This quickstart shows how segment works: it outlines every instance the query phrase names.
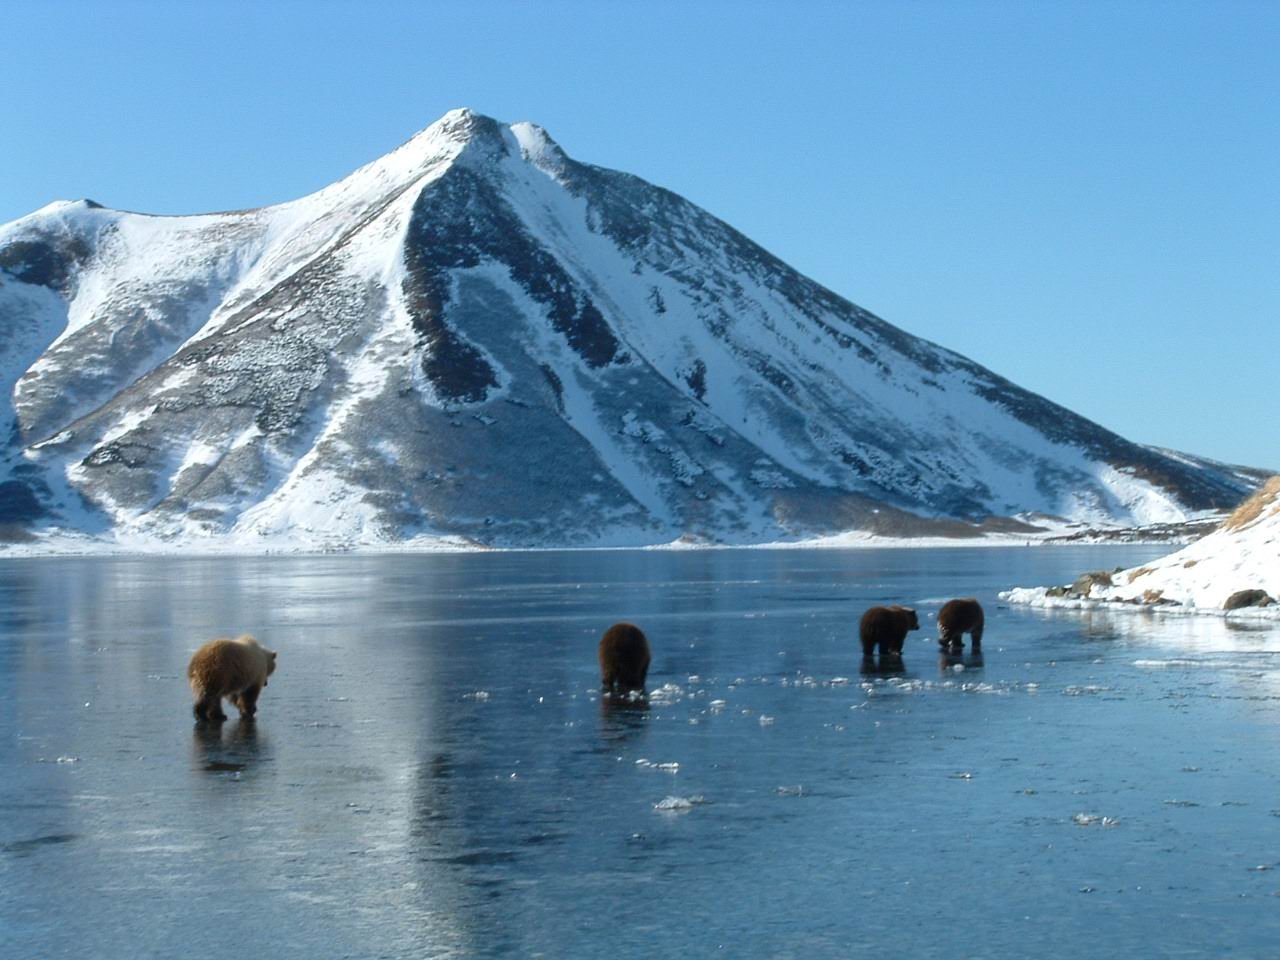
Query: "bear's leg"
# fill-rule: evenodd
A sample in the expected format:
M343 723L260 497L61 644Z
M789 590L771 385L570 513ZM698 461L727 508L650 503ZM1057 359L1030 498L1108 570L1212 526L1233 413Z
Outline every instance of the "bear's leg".
M963 632L948 628L940 630L939 644L942 649L949 654L957 654L963 652Z
M194 710L197 719L204 721L220 722L228 719L221 708L221 695L207 692L195 705Z
M971 644L972 652L977 653L981 651L981 643L984 626L983 624L978 624L971 630Z
M261 686L252 686L241 692L233 701L239 711L242 718L252 719L256 712L256 703L261 691Z
M905 646L906 637L908 635L905 629L896 639L894 646L895 648L895 654L900 657Z
M619 692L623 694L628 694L643 688L643 682L637 680L637 676L634 670L629 668L620 672L616 681L618 686Z

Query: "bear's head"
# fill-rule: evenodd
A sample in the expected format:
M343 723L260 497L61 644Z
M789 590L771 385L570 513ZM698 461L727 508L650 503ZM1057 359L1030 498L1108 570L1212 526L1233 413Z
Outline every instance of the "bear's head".
M920 628L917 614L915 610L901 606L895 605L892 609L902 617L908 630L916 630Z
M265 661L266 665L266 673L268 677L273 674L276 667L277 652L261 646L254 636L243 634L236 638L237 642L258 651ZM265 678L262 686L268 685Z

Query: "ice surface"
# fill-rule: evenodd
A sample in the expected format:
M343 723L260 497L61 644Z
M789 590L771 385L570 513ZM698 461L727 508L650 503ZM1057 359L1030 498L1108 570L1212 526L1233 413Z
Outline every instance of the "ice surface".
M745 957L1080 958L1270 956L1280 938L1280 628L1270 624L1001 606L994 593L1010 581L1063 582L1080 570L1142 564L1161 547L1065 547L1037 549L511 553L393 556L36 559L0 562L0 953L2 958L165 958L206 953L270 958ZM948 596L979 596L988 611L983 658L965 655L960 675L937 652L930 619L908 639L903 670L860 674L856 623L865 606L930 598L926 615ZM256 722L194 727L183 674L189 655L205 638L250 631L281 654ZM594 648L604 627L622 618L642 624L654 648L648 702L601 701Z

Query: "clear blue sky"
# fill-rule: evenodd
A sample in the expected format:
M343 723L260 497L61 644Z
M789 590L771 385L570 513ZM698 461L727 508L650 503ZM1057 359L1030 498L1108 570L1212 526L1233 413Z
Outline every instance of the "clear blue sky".
M506 121L538 121L576 158L628 170L702 204L804 272L910 332L944 344L1132 439L1280 470L1280 4L1259 2L709 2L216 2L7 0L0 22L0 222L56 199L89 196L109 206L170 214L256 206L309 193L390 149L452 107L468 106Z

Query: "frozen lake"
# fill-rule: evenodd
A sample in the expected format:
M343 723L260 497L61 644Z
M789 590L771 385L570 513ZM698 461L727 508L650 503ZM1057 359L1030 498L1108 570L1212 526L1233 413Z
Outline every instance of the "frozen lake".
M0 562L0 956L7 958L233 956L251 958L597 957L1262 957L1280 952L1280 628L1191 619L1003 608L994 595L1006 586L1068 581L1083 570L1131 565L1168 551L1157 546L934 550L632 552L282 558L44 559ZM205 638L250 631L281 655L255 724L195 727L183 670ZM649 709L607 709L597 696L596 640L616 619L640 623L654 647ZM865 606L896 601L917 606L924 629L909 636L903 676L860 677L856 622ZM932 616L945 598L976 594L988 609L984 664L957 671L939 662Z

